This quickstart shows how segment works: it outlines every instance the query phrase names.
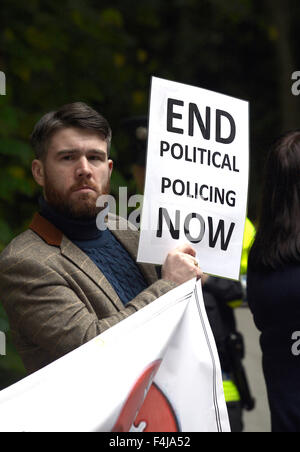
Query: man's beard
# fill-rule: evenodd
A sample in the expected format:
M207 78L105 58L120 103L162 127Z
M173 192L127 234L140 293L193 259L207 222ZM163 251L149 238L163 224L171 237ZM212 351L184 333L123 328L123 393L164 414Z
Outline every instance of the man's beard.
M96 207L96 199L101 195L109 194L110 190L110 179L108 178L107 182L101 191L89 182L81 181L81 183L73 186L68 190L67 194L64 195L57 191L48 178L45 173L45 179L44 192L47 202L59 212L65 216L75 219L91 219L96 217L99 212L104 208L102 207ZM85 185L87 185L94 189L95 191L91 193L83 193L78 195L76 200L71 200L70 196L73 191Z

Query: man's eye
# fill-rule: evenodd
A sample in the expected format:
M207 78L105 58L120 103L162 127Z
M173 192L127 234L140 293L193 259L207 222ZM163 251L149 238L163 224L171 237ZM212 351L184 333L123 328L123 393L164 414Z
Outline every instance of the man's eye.
M66 161L71 160L73 159L73 156L71 155L66 155L61 158L64 160L68 160Z
M98 160L102 160L102 157L97 155L93 155L95 156L91 156L90 155L89 160L95 161Z

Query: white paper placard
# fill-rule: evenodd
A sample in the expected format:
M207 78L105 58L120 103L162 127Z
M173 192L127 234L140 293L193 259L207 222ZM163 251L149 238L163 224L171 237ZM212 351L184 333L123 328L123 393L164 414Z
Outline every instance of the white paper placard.
M137 261L158 264L163 263L169 251L184 243L190 242L195 249L202 270L207 273L233 279L239 279L240 264L247 204L249 160L249 103L245 101L201 88L153 77L151 89L146 176L139 248Z

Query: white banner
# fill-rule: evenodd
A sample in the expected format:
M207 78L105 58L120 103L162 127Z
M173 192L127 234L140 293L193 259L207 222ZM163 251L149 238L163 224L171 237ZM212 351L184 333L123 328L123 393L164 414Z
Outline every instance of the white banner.
M249 111L248 102L201 88L153 77L151 88L147 158L147 166L138 257L138 261L162 265L168 252L183 243L190 242L195 248L202 270L207 273L238 280L239 275L247 202L249 161Z
M221 432L230 431L223 391L221 372L216 348L203 303L201 284L191 280L171 291L86 344L12 386L0 392L0 432L49 432L116 431L188 432L198 431Z

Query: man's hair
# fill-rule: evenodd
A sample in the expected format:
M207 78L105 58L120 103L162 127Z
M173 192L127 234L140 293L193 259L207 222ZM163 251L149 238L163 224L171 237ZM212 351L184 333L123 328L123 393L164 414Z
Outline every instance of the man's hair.
M64 105L56 111L52 111L45 114L37 123L34 128L30 138L31 142L36 158L41 160L46 157L48 145L51 138L54 133L61 129L69 127L74 127L92 131L103 135L107 143L107 154L109 154L112 133L109 123L103 116L83 102L77 102Z
M261 205L259 223L256 237L249 256L249 264L255 268L263 267L276 269L287 263L296 262L300 263L300 130L295 130L287 133L279 138L273 145L268 155L265 168L264 181L264 186Z

